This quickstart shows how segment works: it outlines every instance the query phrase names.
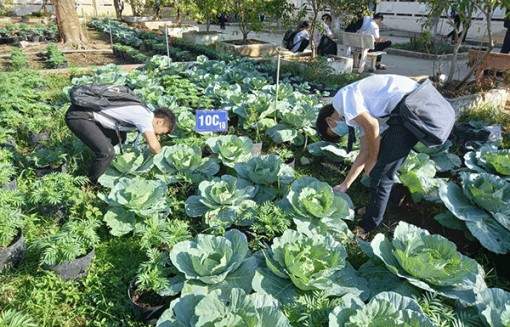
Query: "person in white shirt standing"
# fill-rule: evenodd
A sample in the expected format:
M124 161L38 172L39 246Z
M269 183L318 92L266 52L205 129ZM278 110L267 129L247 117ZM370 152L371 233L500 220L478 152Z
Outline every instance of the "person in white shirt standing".
M317 21L315 30L314 35L314 41L317 48L317 53L324 56L327 55L337 55L337 44L333 41L334 35L331 30L330 26L332 22L332 18L331 15L326 13L327 14L322 15L322 21Z
M366 16L364 20L363 24L360 30L358 30L358 33L369 35L372 35L374 38L374 49L368 52L378 51L382 51L392 45L391 41L380 38L379 28L384 18L383 13L376 13L373 18ZM376 69L384 69L387 67L381 64L382 56L378 55L376 61Z
M298 52L303 52L309 44L310 36L308 29L309 30L310 26L308 22L304 21L298 26L298 30L293 39L292 43L293 45L290 51L295 53Z
M89 178L92 184L96 184L98 179L106 170L108 166L115 156L114 145L121 144L126 140L126 131L137 131L145 137L148 148L153 154L161 152L161 146L159 142L159 135L170 134L173 130L176 124L176 118L174 113L170 110L165 108L161 108L151 111L147 108L140 105L132 105L105 109L98 112L85 108L71 105L66 113L65 120L68 127L82 142L94 152L95 156L90 168Z
M370 176L370 193L366 213L362 214L363 218L353 232L362 239L368 238L368 233L380 225L382 221L396 173L418 141L417 137L405 127L399 115L400 103L405 96L419 87L419 83L405 76L393 75L373 75L341 88L334 96L332 104L323 107L317 117L316 128L323 141L338 142L340 137L348 133L349 129L356 128L360 129L360 151L345 179L332 189L337 192L346 192L359 175L364 171L366 176Z

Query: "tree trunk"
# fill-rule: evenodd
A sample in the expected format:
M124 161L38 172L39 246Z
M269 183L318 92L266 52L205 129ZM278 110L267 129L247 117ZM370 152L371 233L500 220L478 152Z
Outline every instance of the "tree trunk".
M48 0L43 0L42 5L40 9L40 11L44 16L47 12L47 8L46 8Z
M117 19L121 19L122 18L120 13L119 10L119 0L114 0L114 4L116 16ZM96 0L93 0L94 4L95 7L95 4ZM96 12L96 18L97 16L97 10Z
M78 16L74 9L73 0L51 0L56 16L60 42L64 43L67 46L75 48L83 48L87 42L87 40L81 28Z

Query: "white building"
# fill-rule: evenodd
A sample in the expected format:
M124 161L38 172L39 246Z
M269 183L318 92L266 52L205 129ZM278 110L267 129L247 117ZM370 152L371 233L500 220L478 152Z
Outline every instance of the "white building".
M76 7L79 17L89 17L102 16L107 17L105 16L115 17L116 13L115 14L114 0L75 0ZM38 11L40 9L43 2L42 0L12 0L13 7L13 11L19 16L27 15L34 11ZM123 15L132 15L132 11L127 1L124 1L125 7L124 5ZM49 11L53 10L49 0L47 7ZM0 1L0 3L4 3L6 1Z

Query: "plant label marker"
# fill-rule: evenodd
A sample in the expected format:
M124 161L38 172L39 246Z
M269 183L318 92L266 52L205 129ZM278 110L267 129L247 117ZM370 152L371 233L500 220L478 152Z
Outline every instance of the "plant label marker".
M196 110L195 113L196 126L195 129L196 132L219 132L228 130L228 112L225 110Z

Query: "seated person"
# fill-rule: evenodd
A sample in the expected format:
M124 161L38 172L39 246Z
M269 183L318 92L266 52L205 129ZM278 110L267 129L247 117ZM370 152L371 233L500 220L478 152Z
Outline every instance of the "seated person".
M293 46L290 50L290 51L295 53L298 52L303 52L309 44L310 35L309 34L308 30L310 26L308 22L304 21L298 27L298 31L294 37L292 42Z
M334 35L331 30L329 26L331 25L332 19L331 15L326 13L322 17L322 21L317 22L315 31L314 36L315 45L317 46L317 53L320 55L337 55L337 44L333 41Z
M379 27L384 18L382 13L376 13L373 18L366 16L364 20L363 24L361 28L358 32L359 33L367 35L372 35L374 38L374 49L368 51L371 52L378 51L382 51L392 45L391 41L380 38ZM376 61L376 69L385 69L386 67L381 64L382 55L378 55Z

